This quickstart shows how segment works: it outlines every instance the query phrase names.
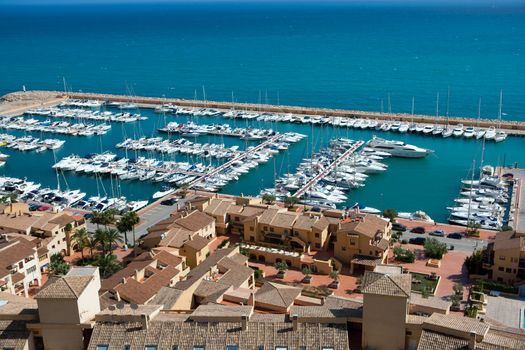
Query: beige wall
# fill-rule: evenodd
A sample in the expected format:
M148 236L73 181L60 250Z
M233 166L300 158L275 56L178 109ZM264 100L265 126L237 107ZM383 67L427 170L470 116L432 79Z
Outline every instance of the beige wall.
M82 350L84 349L82 328L78 327L69 325L58 325L56 326L48 326L42 327L42 331L41 331L44 342L44 346L46 350Z
M520 256L520 251L517 247L513 249L509 249L501 250L494 251L494 264L492 267L492 279L498 281L511 284L515 283L517 279L518 268Z
M393 350L401 350L405 349L406 320L407 314L407 298L368 294L364 294L363 313L362 348L382 350L384 349Z

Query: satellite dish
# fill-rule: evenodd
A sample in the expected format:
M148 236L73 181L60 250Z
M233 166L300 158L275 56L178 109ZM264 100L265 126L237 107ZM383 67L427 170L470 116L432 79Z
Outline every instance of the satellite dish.
M138 309L138 305L133 303L131 305L130 303L130 308L134 310L137 310Z
M123 302L119 302L116 304L116 308L119 309L123 309L125 305Z
M113 311L117 308L113 305L110 305L108 308L109 310Z

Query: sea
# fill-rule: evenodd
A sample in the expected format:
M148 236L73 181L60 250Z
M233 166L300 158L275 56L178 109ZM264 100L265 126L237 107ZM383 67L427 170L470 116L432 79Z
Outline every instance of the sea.
M500 90L503 94L502 119L525 120L525 5L521 2L476 2L426 5L340 2L224 2L45 5L37 3L20 5L15 1L0 5L0 94L25 89L64 90L64 83L69 90L134 95L324 107L390 112L410 112L413 98L416 113L477 117L479 101L481 118L497 118ZM380 209L394 208L400 211L424 210L437 221L447 221L447 210L460 191L460 180L470 176L473 162L479 167L483 147L480 141L372 131L278 123L236 121L217 117L164 116L144 108L141 112L148 120L125 125L113 124L110 132L102 137L78 137L39 133L32 136L67 140L58 152L29 153L0 149L11 156L0 174L28 178L45 186L79 188L91 195L115 191L116 183L70 173L58 174L51 168L55 161L69 155L108 151L126 155L114 146L126 137L159 136L156 130L167 122L226 123L238 126L266 127L279 131L296 131L309 136L270 161L223 188L224 193L254 195L273 184L274 178L295 170L300 161L336 137L368 140L374 135L432 149L435 153L423 159L387 159L388 171L369 177L364 188L350 192L347 206L357 202ZM525 137L509 137L504 143L486 143L483 162L495 165L523 165L525 161ZM150 199L160 184L121 181L119 190L130 199ZM202 136L192 141L236 144L243 148L253 144L226 137ZM194 161L201 160L180 156L144 153L148 157ZM0 131L21 136L24 132Z

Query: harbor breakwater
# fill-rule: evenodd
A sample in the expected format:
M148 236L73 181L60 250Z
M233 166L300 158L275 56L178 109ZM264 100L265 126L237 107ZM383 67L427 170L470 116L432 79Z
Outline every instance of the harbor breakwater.
M512 135L525 136L525 122L512 120L502 120L482 118L452 116L448 117L400 113L385 113L369 111L350 110L294 106L277 105L203 100L191 100L172 98L121 95L97 93L46 91L34 91L30 92L16 92L5 96L13 96L15 100L17 95L31 93L40 93L58 101L66 99L86 99L130 103L134 103L144 108L154 108L163 104L173 104L183 107L211 108L223 110L233 109L243 111L253 111L271 113L291 113L297 115L312 115L332 117L339 117L371 119L389 121L411 122L424 124L455 125L473 126L487 128L493 126L503 130ZM16 111L23 113L23 108Z

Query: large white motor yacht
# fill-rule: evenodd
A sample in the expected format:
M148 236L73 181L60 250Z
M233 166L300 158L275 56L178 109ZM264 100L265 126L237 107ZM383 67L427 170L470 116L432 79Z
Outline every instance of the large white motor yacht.
M427 149L422 148L399 141L391 140L385 140L374 136L372 140L368 141L367 146L376 150L386 152L394 156L408 158L419 158L424 157L433 152Z

